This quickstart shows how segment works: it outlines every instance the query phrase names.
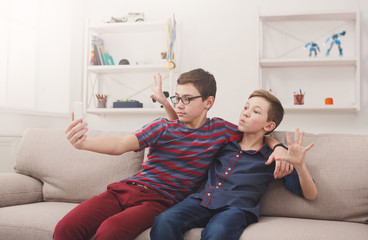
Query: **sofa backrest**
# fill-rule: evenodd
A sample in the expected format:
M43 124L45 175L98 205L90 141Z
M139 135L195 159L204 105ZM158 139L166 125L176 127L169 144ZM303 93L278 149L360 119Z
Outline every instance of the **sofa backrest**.
M292 194L286 190L280 180L273 180L270 185L269 188L262 198L261 215L295 217L334 220L339 220L355 222L368 223L368 135L326 134L305 134L303 146L306 146L313 142L315 146L307 152L306 163L316 184L318 191L317 199L313 201L309 201ZM285 132L275 132L274 137L286 144Z
M64 130L54 129L29 129L23 135L17 155L15 169L16 172L33 177L43 182L43 195L44 201L52 201L81 202L106 190L106 186L110 183L119 181L134 174L140 170L143 159L144 152L130 152L118 156L114 156L79 150L75 149L67 140ZM105 135L123 136L129 134L128 132L102 132L89 130L88 135L90 137Z

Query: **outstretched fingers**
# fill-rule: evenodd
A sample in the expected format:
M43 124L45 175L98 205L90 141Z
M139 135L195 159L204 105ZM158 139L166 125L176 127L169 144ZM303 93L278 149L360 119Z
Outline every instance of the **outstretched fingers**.
M311 144L306 147L305 146L305 151L307 151L311 149L314 145L314 143L311 143Z
M303 145L304 131L302 131L300 136L299 143L300 146L304 146Z
M295 135L294 142L297 143L299 138L299 129L298 127L295 131Z

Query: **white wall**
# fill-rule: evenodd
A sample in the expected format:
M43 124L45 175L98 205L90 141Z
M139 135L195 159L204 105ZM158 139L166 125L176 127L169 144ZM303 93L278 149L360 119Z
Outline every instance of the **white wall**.
M83 66L82 62L84 42L83 30L85 22L85 10L83 1L69 1L72 7L67 20L71 29L63 31L69 33L67 38L63 40L66 44L62 46L59 45L53 46L59 48L53 52L49 51L46 53L44 49L38 62L40 64L39 69L42 81L46 83L39 87L40 91L53 94L43 94L41 99L36 99L43 102L37 110L29 109L25 106L16 106L20 109L13 109L8 106L0 106L0 136L21 136L25 129L33 127L58 128L64 128L69 122L69 114L61 114L69 110L64 106L68 106L68 102L76 101L81 99L82 87L82 70ZM66 36L62 31L58 31L57 24L52 25L52 20L40 36L41 40L40 47L44 47L43 43L49 40L48 45L48 49L52 43L50 38L55 37L62 38ZM64 54L60 58L70 57L70 61L65 61L62 65L47 58L47 54L59 56L64 50ZM39 111L50 109L53 105L56 109L54 112L49 114L45 111ZM70 70L56 75L59 69L68 69ZM28 90L26 88L18 86L19 89L23 88L23 92ZM21 72L22 68L19 67L18 71ZM48 28L54 28L51 32ZM26 64L22 62L18 66ZM53 36L44 37L48 34ZM61 81L66 81L65 85ZM62 21L61 18L56 20ZM68 90L67 86L71 87Z
M149 20L165 20L175 13L176 17L182 24L181 35L181 71L184 72L196 68L201 67L214 74L218 84L218 91L215 105L208 115L222 117L232 122L237 123L239 113L247 97L254 89L258 88L257 46L258 42L257 30L258 18L258 12L272 12L342 10L356 10L358 7L361 14L361 110L357 112L327 111L287 112L279 130L293 130L297 127L309 132L319 133L330 132L342 133L367 134L368 130L366 123L368 119L368 97L366 93L368 89L367 78L368 74L367 65L367 47L363 44L367 41L368 3L363 0L326 0L322 1L314 0L307 1L283 0L233 0L229 1L217 0L190 0L184 1L174 0L160 0L156 1L144 0L111 0L103 2L92 0L89 4L88 16L91 22L98 22L113 16L119 16L129 11L141 11L145 13ZM134 129L151 120L153 116L138 115L140 116L122 116L104 117L88 116L90 127L114 129Z
M368 70L367 48L365 44L368 40L368 2L364 0L312 0L306 1L284 0L188 0L184 1L176 0L108 0L104 1L96 0L81 0L73 2L72 14L74 19L71 28L73 38L65 41L71 41L72 51L70 63L70 102L82 100L82 92L84 41L84 33L85 15L92 21L99 22L113 16L119 16L129 11L143 11L149 20L166 20L174 13L182 25L181 34L181 63L180 70L183 72L200 67L212 72L216 77L218 85L218 90L216 102L208 115L222 117L232 122L237 123L239 113L248 95L258 87L257 45L258 41L257 35L258 11L263 12L278 11L282 12L295 11L352 10L359 8L361 15L361 108L359 112L317 111L286 113L283 123L279 126L279 130L293 130L297 127L309 132L320 133L328 132L343 133L368 134L366 123L368 119L368 84L367 80ZM30 127L65 128L69 122L69 117L65 115L58 115L42 116L32 112L11 112L1 110L0 115L0 143L3 139L2 148L0 152L0 171L10 171L18 138L13 140L14 136L21 136L25 129ZM160 115L140 115L112 115L104 116L88 115L89 128L112 130L135 130Z
M112 16L118 16L130 11L143 11L149 20L165 20L175 13L177 19L182 23L181 36L181 64L180 68L182 72L201 67L213 73L218 81L218 92L215 106L210 112L210 116L219 116L236 123L241 108L248 95L258 87L257 46L258 42L257 29L257 11L310 11L355 9L359 7L361 14L361 112L301 112L287 113L279 130L291 130L298 127L310 132L329 132L368 133L368 128L364 125L368 118L368 98L366 93L368 89L367 77L368 73L367 47L363 43L367 42L368 4L365 0L326 0L322 1L314 0L307 1L281 0L189 0L185 1L175 0L109 0L105 1L93 0L85 1L86 7L82 7L85 0L75 1L73 9L74 22L72 28L72 58L70 62L71 71L70 101L82 99L82 77L83 39L84 13L92 21L99 22ZM20 135L27 127L54 127L63 128L67 125L69 120L68 116L50 117L1 112L0 134L7 135ZM136 129L160 115L151 116L143 115L126 115L105 116L87 115L90 128L105 129Z
M58 109L57 112L65 111L65 99L70 99L70 102L81 99L82 87L81 89L82 79L82 68L83 40L83 29L85 21L84 8L83 1L71 1L72 9L71 13L72 17L71 25L70 29L72 38L64 39L66 46L58 46L57 52L48 52L51 54L56 54L66 50L65 55L71 56L70 61L65 63L70 66L69 73L59 74L59 82L61 77L70 82L60 87L60 83L55 82L58 76L52 77L59 64L47 60L41 61L43 64L39 66L41 74L44 74L44 79L48 79L48 83L39 88L50 93L50 89L58 88L58 92L48 96L43 95L44 99L38 99L45 102L45 107L55 103L55 106L63 106L62 110ZM0 107L0 172L11 172L15 162L15 155L22 135L25 130L29 128L54 128L65 129L69 122L69 118L68 114L53 113L49 114L40 111L30 110L20 110L22 107L18 110L12 109L8 107ZM55 28L53 33L47 30L46 32L57 37L63 37L60 31ZM70 96L60 98L60 94L67 94ZM70 90L65 88L64 86L70 86ZM44 109L43 105L39 109ZM19 71L23 71L20 67ZM58 32L61 35L57 36ZM46 73L45 69L49 70Z

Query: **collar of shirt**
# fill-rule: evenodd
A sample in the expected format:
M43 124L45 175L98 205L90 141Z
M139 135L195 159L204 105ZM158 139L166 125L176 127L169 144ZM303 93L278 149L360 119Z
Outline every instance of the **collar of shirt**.
M270 154L272 151L267 145L267 141L265 137L264 136L263 143L264 143L261 148L260 148L257 150L241 150L244 152L250 155L256 154L259 153L265 158L267 159ZM239 141L235 140L235 141L230 142L231 146L235 147L234 148L234 150L237 149L241 149L241 146L239 145Z

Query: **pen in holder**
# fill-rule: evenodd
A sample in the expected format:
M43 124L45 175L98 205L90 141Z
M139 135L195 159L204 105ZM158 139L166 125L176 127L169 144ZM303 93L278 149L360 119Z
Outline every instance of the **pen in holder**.
M294 105L304 105L304 97L305 93L302 93L301 89L299 92L300 93L294 92Z
M97 108L106 108L107 96L107 95L98 94L96 95L97 99Z

